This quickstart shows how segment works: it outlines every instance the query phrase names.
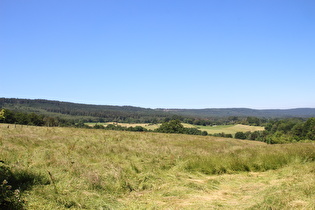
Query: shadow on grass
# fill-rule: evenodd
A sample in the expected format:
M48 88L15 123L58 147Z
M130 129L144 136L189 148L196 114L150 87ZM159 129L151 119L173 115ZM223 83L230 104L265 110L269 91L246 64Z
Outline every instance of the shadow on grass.
M25 201L21 197L21 193L26 190L30 190L34 185L43 185L50 184L50 182L45 176L38 174L32 172L27 170L13 171L1 161L0 166L0 209L6 210L25 209Z

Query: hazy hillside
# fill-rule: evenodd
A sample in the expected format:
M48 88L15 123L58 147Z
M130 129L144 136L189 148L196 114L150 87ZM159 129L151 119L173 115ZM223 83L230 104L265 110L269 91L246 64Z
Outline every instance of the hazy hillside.
M109 121L135 121L144 122L149 121L153 119L157 119L164 118L171 115L170 113L166 113L160 110L149 109L137 107L127 106L120 106L98 105L83 104L66 102L48 100L38 99L35 100L27 99L1 98L0 99L0 108L5 108L16 111L21 112L34 112L39 114L43 114L53 116L57 116L65 118L82 118L86 120L98 121L103 119Z
M315 117L315 108L303 108L282 110L278 109L260 110L244 108L224 108L202 109L155 109L127 106L92 105L48 100L38 99L34 100L28 99L0 98L0 108L5 108L17 111L28 112L34 112L36 113L67 117L82 116L89 117L95 120L102 118L110 120L118 120L143 121L152 121L152 119L159 119L168 117L175 115L200 118L223 117L235 116L244 117L249 116L269 118L298 117Z
M314 117L315 115L315 108L308 108L286 109L271 109L261 110L245 108L216 108L210 109L164 109L165 112L173 113L175 114L188 116L207 117L222 117L237 116L244 117L248 116L261 117L269 118L280 117Z

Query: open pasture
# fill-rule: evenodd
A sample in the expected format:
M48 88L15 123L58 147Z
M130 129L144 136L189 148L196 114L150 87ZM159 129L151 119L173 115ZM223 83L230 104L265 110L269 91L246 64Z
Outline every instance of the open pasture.
M157 124L141 123L120 123L112 122L109 122L105 123L84 123L87 125L92 127L93 126L97 124L97 125L101 125L106 126L110 124L121 125L119 126L126 127L133 127L140 126L145 128L149 130L153 130L159 127L162 124Z
M243 132L252 131L250 132L256 131L260 131L264 130L264 127L260 126L253 126L237 124L238 125L225 125L205 126L195 125L184 123L182 123L184 127L191 128L196 128L202 131L206 131L210 134L221 133L231 134L233 135L237 132ZM149 130L153 130L158 128L161 124L157 124L139 123L119 123L109 122L107 123L85 123L86 125L93 126L97 124L99 125L103 125L105 126L109 124L114 124L119 125L125 127L130 127L141 126Z
M237 132L244 132L251 131L249 132L258 131L263 131L264 129L264 127L260 126L253 126L237 124L238 125L225 125L207 126L197 126L195 127L203 131L207 131L209 134L222 133L230 134L234 135Z
M143 132L133 132L70 128L19 126L0 124L0 160L9 167L15 179L25 181L16 183L15 187L22 185L21 195L27 209L185 209L315 209L315 143L306 143L279 145L267 145L261 142L220 138L208 136L197 136Z

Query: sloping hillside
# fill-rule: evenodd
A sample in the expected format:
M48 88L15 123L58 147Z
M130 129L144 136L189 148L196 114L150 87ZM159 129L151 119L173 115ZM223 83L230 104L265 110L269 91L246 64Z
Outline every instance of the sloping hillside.
M251 117L272 118L297 117L309 118L307 117L315 117L315 108L303 108L282 110L278 109L260 110L244 108L224 108L216 109L218 108L206 109L155 109L127 106L92 105L48 100L38 99L34 100L28 99L0 98L0 108L5 108L17 111L26 112L32 112L49 115L57 115L66 117L81 116L93 118L93 119L104 118L108 121L115 121L120 120L129 121L127 120L134 121L149 122L175 115L196 118L218 118L234 116L242 117L253 116Z
M188 116L205 117L225 117L234 116L245 117L249 116L256 117L273 118L280 117L278 118L289 117L315 117L315 108L307 108L285 109L269 109L261 110L245 108L214 108L210 109L162 109L163 111L180 115Z
M38 99L35 100L27 99L1 98L0 99L0 108L5 108L16 111L21 112L33 112L35 113L61 117L66 118L79 117L83 119L88 119L96 121L102 120L106 119L106 121L131 121L149 122L153 119L157 119L164 118L171 115L170 113L166 113L160 110L149 109L137 107L129 106L120 106L98 105L84 104L65 102L48 100Z

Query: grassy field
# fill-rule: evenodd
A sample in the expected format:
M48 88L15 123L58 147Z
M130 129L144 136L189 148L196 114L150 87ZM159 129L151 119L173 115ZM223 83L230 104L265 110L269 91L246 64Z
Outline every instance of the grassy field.
M230 134L234 135L237 132L243 132L252 131L250 132L256 131L260 131L264 130L264 127L258 126L240 125L242 124L232 125L227 125L207 126L203 126L193 125L185 123L182 123L184 127L191 128L197 128L203 131L207 131L209 134L222 133ZM159 127L162 124L149 124L141 123L143 124L123 123L114 123L111 122L107 123L97 123L97 124L107 126L105 125L111 124L115 124L120 125L126 127L130 127L141 126L149 130L153 130ZM95 123L86 123L86 125L93 126L95 125Z
M243 132L252 131L250 132L256 131L260 131L264 130L264 127L258 126L253 126L237 124L238 125L226 125L208 126L197 126L195 127L203 131L207 131L209 134L222 133L230 134L234 135L237 132Z
M19 126L0 124L0 161L9 166L16 182L14 187L20 187L22 197L27 209L191 209L315 209L315 143L276 145L267 145L261 142L219 138L208 136L196 136L172 134L130 132L67 128L58 128Z
M125 127L130 127L141 126L149 130L153 130L159 127L162 124L156 124L140 123L120 123L112 122L109 122L105 123L84 123L89 126L94 126L95 124L107 126L108 124L112 124L119 125Z

